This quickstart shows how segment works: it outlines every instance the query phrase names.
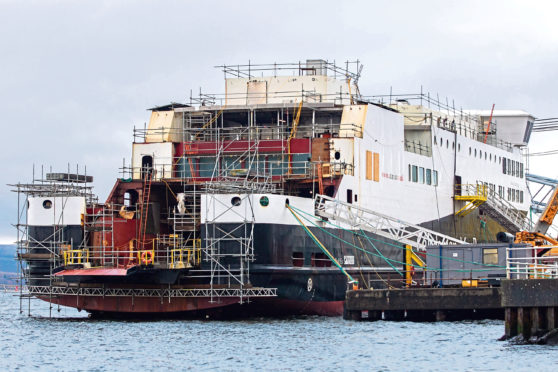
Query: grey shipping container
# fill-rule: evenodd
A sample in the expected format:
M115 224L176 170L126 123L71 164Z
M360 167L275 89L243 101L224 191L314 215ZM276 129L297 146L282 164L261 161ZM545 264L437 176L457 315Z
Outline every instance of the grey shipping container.
M517 248L530 247L526 244L494 243L495 244L488 243L486 244L479 244L427 246L426 251L426 263L427 267L426 280L432 284L442 286L452 286L461 285L463 280L472 279L487 279L491 285L498 285L500 279L506 277L506 248L510 247ZM530 250L511 250L510 255L515 258L524 257L530 253Z

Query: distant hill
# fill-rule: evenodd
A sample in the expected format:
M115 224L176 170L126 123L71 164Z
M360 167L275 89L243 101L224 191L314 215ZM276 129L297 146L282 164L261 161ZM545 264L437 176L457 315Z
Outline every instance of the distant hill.
M0 245L0 270L3 274L8 273L17 273L17 262L15 259L16 249L16 245Z
M16 273L9 272L0 272L0 284L17 284L18 282L17 278L16 277Z

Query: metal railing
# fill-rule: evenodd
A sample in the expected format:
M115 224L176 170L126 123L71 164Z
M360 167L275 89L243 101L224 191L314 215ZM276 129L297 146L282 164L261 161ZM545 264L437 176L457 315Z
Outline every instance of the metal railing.
M507 257L506 262L506 277L509 279L554 279L558 278L558 256L554 255L546 255L538 256L542 247L527 246L529 247L508 247L506 250ZM558 247L543 247L546 249L558 249Z
M354 164L339 161L333 162L322 161L318 162L307 160L294 160L289 163L287 154L271 153L266 161L265 154L256 155L256 159L250 162L249 156L237 156L231 155L229 160L227 155L218 158L214 156L203 156L199 155L186 157L160 158L152 164L152 168L156 170L153 180L158 181L167 179L186 179L192 181L211 181L253 179L267 179L278 181L282 178L306 178L314 176L316 167L319 163L325 168L324 175L354 175ZM120 170L122 179L142 179L144 167L122 166ZM308 154L291 154L295 156Z
M135 128L133 132L134 140L137 143L146 142L147 138L161 138L160 142L165 142L167 136L179 141L192 142L241 141L258 140L262 141L269 140L287 140L291 133L291 129L284 125L279 126L275 124L259 124L251 127L245 126L227 127L221 128L215 123L213 127L205 127L204 129L202 124L199 128L179 128L175 129L167 128ZM302 123L298 125L295 138L315 138L325 134L330 135L335 138L350 138L357 137L362 138L362 128L354 123L343 124L337 123L324 123L306 124Z
M413 140L409 140L405 139L405 151L410 152L416 153L417 154L427 156L432 156L432 147Z
M175 269L195 267L200 267L202 257L201 239L191 239L185 240L177 234L169 235L159 235L155 238L140 242L135 239L119 247L115 247L108 244L101 246L91 246L81 249L66 249L64 245L57 248L58 253L52 256L54 267L65 266L80 266L84 268L106 267L125 268L137 265L155 265Z
M533 226L532 222L526 217L526 212L520 211L510 202L501 197L496 190L484 184L463 184L459 185L456 185L456 196L468 196L472 198L482 198L485 202L480 205L481 209L485 205L496 212L503 218L507 220L506 223L518 231L530 231Z

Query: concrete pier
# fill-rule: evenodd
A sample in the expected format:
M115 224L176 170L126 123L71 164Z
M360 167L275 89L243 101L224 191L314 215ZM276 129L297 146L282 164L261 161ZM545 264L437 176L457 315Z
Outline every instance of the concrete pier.
M524 341L534 343L547 343L558 344L558 326L557 322L558 312L558 279L516 279L514 280L502 280L501 284L502 298L502 305L505 310L505 334L503 339L508 339L520 336Z
M345 319L358 320L395 320L428 321L460 320L467 319L504 318L504 309L502 308L499 288L419 288L415 289L369 290L356 290L348 291L346 295L344 314Z

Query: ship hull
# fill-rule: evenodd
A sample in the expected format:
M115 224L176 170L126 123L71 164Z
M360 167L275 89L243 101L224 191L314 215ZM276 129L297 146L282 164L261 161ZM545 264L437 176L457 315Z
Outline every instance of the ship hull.
M259 316L288 316L307 315L338 316L343 314L343 302L348 285L348 278L337 268L330 264L325 267L317 267L313 256L321 250L312 240L308 239L300 226L272 224L256 224L254 231L255 253L256 260L250 267L250 284L255 287L268 288L277 288L277 297L244 299L240 302L238 297L221 297L217 298L201 297L175 297L85 296L65 295L51 298L42 296L43 300L87 311L96 316L125 317L129 316L162 317L187 317L237 318ZM402 265L396 266L400 273L388 266L387 261L376 256L366 258L355 253L352 232L341 229L332 228L320 229L312 227L312 231L337 259L342 260L347 255L355 255L355 267L346 266L347 272L358 280L361 288L376 288L399 287L403 285ZM403 262L402 245L374 234L367 233L371 241L375 243L375 247L394 262ZM447 216L438 221L438 228L450 226L453 221L453 216ZM73 277L74 281L91 284L95 282L95 278L84 276L83 280ZM294 266L293 251L301 252L300 266ZM466 219L474 226L479 217L474 213ZM181 284L188 284L188 274L181 279ZM225 230L232 227L221 223L218 228ZM117 278L111 282L111 287L119 284ZM363 249L373 251L372 247L361 245ZM156 288L164 289L169 287L165 285ZM429 226L436 222L428 222Z
M277 298L257 299L243 304L239 304L238 298L222 298L213 301L209 298L175 298L171 300L151 297L147 298L117 297L110 298L99 296L81 296L69 295L56 298L40 297L42 300L63 306L71 307L91 313L93 317L122 318L132 318L136 317L149 318L220 318L224 319L231 318L247 318L259 316L268 316L275 317L308 315L325 316L342 316L344 301L301 301Z

